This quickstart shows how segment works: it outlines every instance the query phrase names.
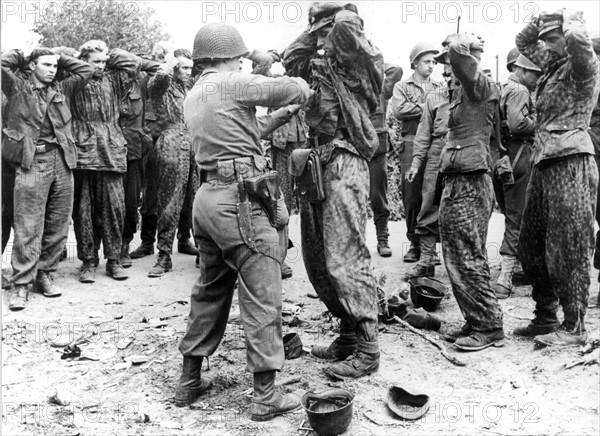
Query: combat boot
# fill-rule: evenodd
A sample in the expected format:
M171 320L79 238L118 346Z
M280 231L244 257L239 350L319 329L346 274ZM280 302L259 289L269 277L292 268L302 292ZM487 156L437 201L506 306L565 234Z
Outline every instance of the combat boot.
M155 244L142 242L134 251L130 253L131 260L132 259L137 259L142 258L149 255L153 255L154 253L154 245Z
M381 257L391 257L392 255L392 251L387 240L380 240L377 245L377 249L378 253Z
M324 372L330 376L337 379L344 380L354 379L368 375L377 371L379 367L379 363L380 353L367 353L357 350L353 355L348 357L344 361L338 362L325 369Z
M454 342L460 338L468 337L473 331L471 324L467 322L459 328L453 328L449 329L446 333L442 335L444 339L450 342Z
M203 361L203 357L188 357L184 356L183 363L182 373L180 377L179 383L176 389L174 400L176 407L183 407L191 404L203 393L211 388L213 384L211 378L201 378L201 370Z
M31 286L30 284L25 285L15 284L13 289L9 301L9 309L12 311L19 311L25 309L28 299L29 293Z
M166 272L170 271L172 268L172 263L170 255L165 252L160 251L158 256L157 261L153 267L149 272L147 277L160 277L164 276Z
M129 243L124 243L122 247L121 252L120 263L123 268L128 268L132 266L133 264L132 259L129 252Z
M119 281L127 279L129 277L117 259L108 259L106 266L106 272L108 276L114 279Z
M516 263L518 262L516 256L508 255L503 255L502 258L501 272L494 286L494 291L496 295L497 299L505 299L509 298L512 292L513 286L512 281Z
M539 335L534 338L535 343L542 346L575 346L584 345L587 340L587 334L585 330L577 329L569 329L562 325L554 331L543 335Z
M198 254L198 250L196 246L191 242L189 238L184 239L182 238L178 243L178 252L184 254L196 256Z
M435 269L434 256L436 256L436 237L429 235L420 236L420 258L416 266L405 274L405 279L407 280L412 278L425 277L433 278L435 275Z
M275 388L275 383L276 371L254 372L254 391L251 406L251 419L255 421L266 421L271 420L276 416L297 410L301 408L301 399L305 392L301 390L297 390L289 394L282 394L280 390Z
M311 350L311 355L321 359L333 361L343 360L352 355L356 351L357 345L357 339L353 336L340 335L328 346L313 346Z
M50 298L62 296L62 292L55 284L53 275L49 272L45 271L38 271L35 287L35 291L44 295L44 296Z
M96 274L96 266L93 260L84 260L81 267L80 272L79 281L82 283L94 283Z
M500 347L504 345L505 336L502 328L488 331L472 331L469 336L458 338L454 343L457 348L464 351L477 351L482 350L491 346Z
M521 327L517 327L513 332L515 336L530 337L534 337L539 335L543 335L551 333L557 330L560 326L556 313L552 313L548 311L536 310L535 317L528 325Z
M419 242L411 242L410 248L403 258L403 261L407 263L412 263L416 262L420 259L421 251L420 245Z

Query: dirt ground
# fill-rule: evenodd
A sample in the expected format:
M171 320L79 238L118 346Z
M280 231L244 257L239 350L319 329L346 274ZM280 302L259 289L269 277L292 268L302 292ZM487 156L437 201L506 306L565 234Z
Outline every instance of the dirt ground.
M189 435L311 435L306 415L303 410L262 424L249 420L252 379L245 369L245 349L243 332L237 318L235 301L226 335L206 374L215 379L215 387L189 408L175 408L172 399L181 368L181 357L176 347L185 329L190 289L198 273L192 256L174 254L174 270L159 280L146 277L155 259L148 257L135 262L126 281L118 282L106 277L102 261L95 285L80 285L73 233L69 239L69 258L61 263L57 278L65 292L61 298L51 300L35 294L25 311L13 313L8 310L8 294L2 293L2 434L89 435ZM580 365L564 370L563 365L579 359L578 349L535 349L532 341L513 337L513 328L532 318L531 287L518 287L516 295L502 302L507 342L503 348L492 348L476 353L460 353L447 344L450 353L468 363L465 367L454 366L430 343L397 325L390 325L380 336L382 354L380 372L354 382L332 382L322 371L327 364L307 356L287 362L278 379L300 379L283 389L320 390L331 387L345 387L354 393L353 419L347 435L443 434L490 435L570 435L599 434L600 390L599 364ZM294 247L287 256L295 276L284 282L284 309L300 305L301 327L288 327L293 316L284 316L284 332L298 331L305 346L332 341L334 324L321 314L326 310L322 302L305 297L310 288L299 250ZM404 222L390 223L393 257L385 260L377 255L374 228L370 221L367 234L376 276L386 275L385 291L390 296L403 288L402 277L409 265L400 260L407 247ZM412 392L430 395L430 410L420 421L397 420L386 407L386 389L393 384ZM503 218L495 214L490 225L488 253L494 280L499 271L499 247L503 229ZM62 349L51 345L70 341L84 334L92 338L82 354L106 360L61 359ZM441 331L461 323L462 317L453 296L447 295L436 313L445 321ZM599 308L589 308L586 325L591 336L599 337ZM290 230L292 240L299 246L299 218L293 215ZM590 304L596 304L598 271L594 271ZM141 355L146 362L130 366L124 359ZM444 268L437 267L437 276L449 284ZM9 267L9 253L4 253L3 268ZM105 356L92 353L94 348L104 350Z

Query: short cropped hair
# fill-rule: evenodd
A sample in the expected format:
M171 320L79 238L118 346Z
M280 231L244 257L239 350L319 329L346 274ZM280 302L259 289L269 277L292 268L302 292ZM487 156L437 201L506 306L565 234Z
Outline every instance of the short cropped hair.
M108 52L108 48L107 44L103 41L99 40L90 40L83 44L80 48L80 52L79 59L87 59L90 53L99 52Z
M35 48L31 53L29 57L29 61L37 64L38 58L42 56L53 55L54 55L53 51L51 49L43 47L39 47L41 48Z
M176 49L174 52L174 57L176 58L183 57L191 60L192 58L191 54L189 50L180 48L181 49Z

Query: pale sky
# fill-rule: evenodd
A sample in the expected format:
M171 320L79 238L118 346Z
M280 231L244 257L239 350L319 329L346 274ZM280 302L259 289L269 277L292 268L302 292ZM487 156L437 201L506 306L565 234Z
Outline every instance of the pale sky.
M532 15L565 7L583 11L591 34L597 36L600 25L600 2L596 0L564 1L519 1L513 0L481 1L366 1L354 1L364 22L366 34L383 53L386 61L398 63L405 69L405 78L410 72L408 56L411 48L416 42L427 41L441 48L441 43L447 34L456 31L456 17L461 14L460 31L479 33L485 39L485 50L482 61L483 68L490 68L496 78L496 55L499 55L499 77L502 82L508 75L505 65L506 55L514 45L514 37ZM171 34L171 43L174 48L183 47L191 49L195 33L204 23L223 21L236 27L242 34L249 49L277 49L281 51L307 26L309 1L163 1L153 0L146 2L155 9L157 18L162 21L167 32ZM43 12L57 6L48 1L28 2L2 0L1 43L2 49L21 48L27 51L35 45L38 37L29 30L37 17L31 12L33 3L39 3ZM138 3L124 0L124 13L135 13ZM441 67L437 67L436 76L441 74Z

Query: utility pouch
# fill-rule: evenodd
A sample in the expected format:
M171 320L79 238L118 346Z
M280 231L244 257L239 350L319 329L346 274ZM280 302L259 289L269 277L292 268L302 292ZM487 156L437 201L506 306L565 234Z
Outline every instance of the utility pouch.
M439 206L441 202L443 191L445 187L445 176L442 172L438 172L434 194L433 205L435 206Z
M322 164L317 150L298 149L293 151L290 160L290 164L291 174L296 176L296 183L298 187L299 196L310 202L320 202L325 199L325 195Z
M270 171L259 175L244 179L244 187L247 193L257 199L268 216L270 225L279 230L284 227L289 221L289 215L285 207L285 203L281 201L282 197L281 192L281 178L277 171ZM280 210L282 205L284 210Z

